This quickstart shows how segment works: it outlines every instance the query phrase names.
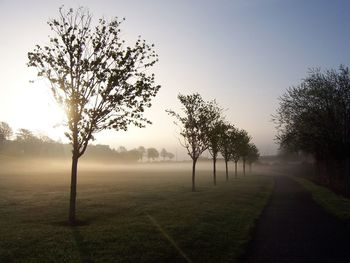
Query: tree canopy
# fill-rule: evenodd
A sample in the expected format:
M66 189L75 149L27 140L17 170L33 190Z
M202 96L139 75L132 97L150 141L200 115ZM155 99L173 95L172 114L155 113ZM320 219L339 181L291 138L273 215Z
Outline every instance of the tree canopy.
M9 125L8 123L4 122L0 122L0 141L4 140L8 140L12 135L13 133L12 129Z
M192 160L192 191L195 191L195 171L196 163L201 154L209 148L209 127L214 127L214 123L218 121L221 117L221 113L215 101L204 101L199 93L196 93L188 95L183 95L179 94L178 98L181 104L182 115L172 110L167 110L168 114L175 118L175 123L180 129L180 134L182 138L180 140L181 144L186 148L188 154Z
M133 46L126 46L125 41L121 39L121 31L120 27L123 20L115 18L110 21L99 19L95 27L92 23L92 15L84 8L64 10L60 7L58 19L51 19L48 23L54 35L50 37L50 43L43 47L37 45L34 51L28 53L28 66L37 68L39 76L49 80L52 92L58 103L63 106L67 114L67 122L69 130L66 135L72 142L79 157L83 154L89 141L95 133L105 129L127 130L129 123L141 127L150 122L143 115L144 109L151 106L151 100L157 93L160 87L154 83L154 74L149 74L144 70L153 66L159 60L153 49L153 45L148 45L144 40L138 39Z
M281 146L296 151L301 150L307 153L313 154L315 158L320 160L329 158L342 159L349 157L350 141L350 74L348 67L340 66L339 70L327 70L323 72L319 69L312 69L299 86L289 88L280 98L280 103L273 121L277 124L278 134L277 139Z
M37 45L33 51L28 53L28 67L35 67L38 71L38 76L48 80L54 97L66 112L68 131L65 133L73 146L72 155L71 191L69 221L73 225L75 220L76 183L78 159L86 152L89 141L93 139L95 133L105 129L126 130L131 123L141 128L151 122L144 117L144 109L151 106L151 100L157 93L161 86L155 84L154 74L149 74L147 70L158 61L157 55L153 49L153 45L149 45L139 37L133 45L127 46L123 39L120 27L123 21L115 17L109 21L103 18L99 19L95 26L92 22L92 16L87 9L82 8L65 10L61 6L58 18L51 19L48 23L53 34L49 39L49 44L44 46Z
M350 192L350 186L349 166L350 158L350 73L348 68L341 65L337 71L333 69L322 71L319 69L314 69L310 70L306 78L297 86L289 88L280 98L280 103L274 118L278 132L277 139L283 152L289 152L304 153L312 155L315 161L315 173L319 182L329 185L339 191Z
M159 157L159 153L157 149L153 148L148 148L147 151L147 155L148 159L152 159L153 161Z

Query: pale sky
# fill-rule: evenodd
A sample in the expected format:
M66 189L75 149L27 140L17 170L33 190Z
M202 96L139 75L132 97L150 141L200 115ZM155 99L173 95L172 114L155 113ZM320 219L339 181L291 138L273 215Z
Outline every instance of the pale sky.
M146 115L154 124L143 129L131 127L128 132L104 132L99 134L95 143L108 144L115 148L122 145L130 149L143 145L147 147L165 148L173 152L183 153L173 121L164 111L169 108L178 109L177 95L198 92L207 100L215 99L226 110L226 119L236 126L247 130L262 154L274 154L277 148L274 142L275 129L270 117L278 106L278 98L290 86L299 84L311 67L336 68L341 64L349 65L350 53L350 28L350 1L266 0L240 0L202 1L198 0L118 1L30 1L0 0L0 70L1 74L0 95L0 121L7 121L13 129L27 128L37 132L43 132L55 139L65 140L61 127L55 127L61 118L47 85L41 80L30 85L29 80L37 80L34 69L27 68L27 52L32 51L35 44L46 44L51 33L46 23L48 19L57 16L59 7L63 4L68 8L82 6L88 7L96 20L101 17L110 18L115 16L127 19L121 27L126 41L134 41L139 34L149 43L154 43L160 60L153 70L156 75L156 80L162 87Z

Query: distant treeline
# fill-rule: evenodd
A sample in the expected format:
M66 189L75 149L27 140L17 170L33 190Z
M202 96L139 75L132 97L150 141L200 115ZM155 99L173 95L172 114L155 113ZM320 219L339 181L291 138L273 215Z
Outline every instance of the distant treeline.
M72 146L69 144L58 142L44 135L38 135L27 129L19 129L14 137L11 127L5 122L0 122L0 154L8 156L34 158L38 157L55 158L71 158ZM160 158L164 161L167 160L173 160L174 154L167 151L163 148L160 152L155 148L146 148L142 146L135 149L128 150L123 146L118 147L118 149L113 149L108 145L96 144L98 145L89 145L83 158L107 161L125 162L150 161L154 161Z

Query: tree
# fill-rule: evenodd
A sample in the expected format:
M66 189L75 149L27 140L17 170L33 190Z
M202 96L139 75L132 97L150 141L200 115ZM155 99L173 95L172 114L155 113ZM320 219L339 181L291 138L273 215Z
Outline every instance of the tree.
M146 153L146 149L142 146L139 146L137 149L137 150L139 154L139 156L138 154L139 158L141 161L142 162L144 154Z
M57 142L48 136L44 134L39 134L38 139L43 143L55 143Z
M234 162L235 166L235 178L239 177L238 176L237 165L240 158L240 153L239 151L241 142L241 138L242 134L241 134L240 130L239 130L233 126L232 126L229 131L227 140L228 140L228 153L230 160L232 160Z
M328 183L332 183L333 178L340 178L347 180L349 189L350 189L349 165L345 163L350 161L350 73L348 68L341 65L338 71L334 70L327 70L323 72L319 69L311 69L307 77L297 86L289 88L279 99L280 103L274 119L278 133L277 139L281 147L290 151L300 151L313 155L316 161L316 168L324 165L327 171L326 176ZM338 171L348 171L344 174L337 176ZM342 166L342 169L335 169L334 166Z
M8 124L9 123L4 122L0 122L0 149L2 149L5 142L7 140L12 136L13 132L11 128Z
M159 157L159 151L158 153L157 149L153 148L148 148L147 151L147 156L149 160L152 159L153 161L157 158Z
M54 98L66 111L68 130L66 134L72 145L71 191L70 196L69 223L75 224L77 172L78 160L85 152L89 142L94 138L94 134L104 129L126 130L131 123L142 128L149 122L143 115L144 109L151 106L151 100L157 93L161 86L155 85L154 74L147 74L146 70L154 65L158 60L157 56L153 49L153 45L149 45L139 38L133 46L126 46L125 41L121 39L121 33L120 26L122 21L115 18L110 21L100 18L96 26L92 24L92 15L84 8L64 10L61 6L58 19L51 19L48 23L54 35L50 39L50 43L43 47L37 45L33 52L28 53L28 66L37 68L39 77L49 80Z
M168 151L167 156L169 159L170 160L172 160L175 156L173 153L169 152Z
M165 160L165 158L168 157L168 152L164 149L166 148L163 148L160 153L160 155L163 159L164 162Z
M23 128L22 128L17 131L16 136L16 143L19 150L21 154L33 156L31 155L35 154L39 154L41 150L41 146L42 142L33 132L27 129Z
M20 128L16 134L16 139L17 141L28 142L35 142L39 141L39 138L38 138L34 135L32 131L28 130L29 129Z
M255 144L251 143L249 143L248 146L248 153L246 157L246 159L248 163L249 167L249 172L253 171L252 170L252 163L256 162L259 158L260 155L258 150Z
M223 157L225 162L226 180L228 180L228 163L232 158L232 150L231 148L233 135L236 129L233 125L225 123L223 123L222 128L220 132L219 148L220 152Z
M219 152L220 144L220 136L223 131L224 127L224 123L221 119L222 110L215 104L211 104L210 107L210 111L212 111L213 115L217 116L217 120L213 120L212 124L207 126L208 147L209 152L212 157L213 163L213 182L215 186L216 184L216 165L217 157ZM228 180L228 176L226 176L226 180Z
M206 130L208 125L211 125L212 122L217 119L217 116L210 111L210 104L213 102L205 102L202 98L200 94L196 93L189 95L183 95L179 94L178 97L179 100L182 105L181 111L184 113L181 115L172 110L167 110L168 114L176 119L175 123L180 129L180 134L182 138L182 141L180 140L181 145L185 147L189 156L191 157L192 161L192 191L195 191L195 170L197 161L199 157L208 147L208 140Z
M9 140L13 133L12 128L10 127L8 123L4 122L0 122L0 137L4 139L5 140Z
M117 150L117 152L122 153L126 153L127 151L127 149L123 146L119 146Z
M243 175L246 175L246 161L249 151L249 143L251 139L251 138L245 130L240 130L237 135L236 141L237 145L237 149L238 157L239 155L242 159L243 171Z

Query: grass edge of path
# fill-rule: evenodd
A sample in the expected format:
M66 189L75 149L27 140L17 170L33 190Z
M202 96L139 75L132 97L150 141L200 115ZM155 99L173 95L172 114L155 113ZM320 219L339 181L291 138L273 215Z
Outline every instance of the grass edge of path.
M323 186L318 185L311 181L307 179L301 177L295 176L289 176L294 180L304 187L304 189L311 193L313 200L325 209L329 213L341 220L350 222L350 199L342 196L335 193L329 189Z
M254 238L257 227L258 222L260 219L263 213L270 201L275 188L275 182L274 177L271 176L272 179L268 190L261 208L259 212L254 219L254 221L249 230L249 234L243 246L243 248L241 252L238 256L238 261L241 262L246 262L248 259L251 248L251 245Z

